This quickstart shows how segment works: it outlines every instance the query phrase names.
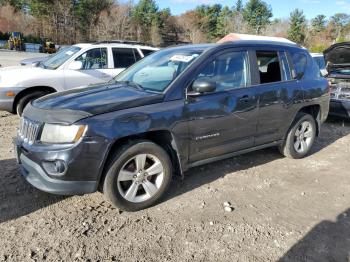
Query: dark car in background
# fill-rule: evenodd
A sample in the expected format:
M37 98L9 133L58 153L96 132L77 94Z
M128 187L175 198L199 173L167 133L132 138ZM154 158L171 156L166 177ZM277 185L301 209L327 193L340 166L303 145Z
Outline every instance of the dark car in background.
M350 119L350 42L346 42L344 43L340 43L333 45L323 52L327 63L328 79L330 83L331 89L330 115Z
M294 44L263 41L236 41L219 44L191 45L168 48L152 54L129 68L108 83L52 94L35 100L25 108L15 145L17 156L23 175L30 184L44 191L57 194L84 194L101 190L114 205L122 209L132 211L143 209L155 204L167 192L173 174L182 174L190 168L237 155L276 145L285 156L296 159L304 157L309 153L329 110L329 89L327 80L321 77L318 67L306 50Z

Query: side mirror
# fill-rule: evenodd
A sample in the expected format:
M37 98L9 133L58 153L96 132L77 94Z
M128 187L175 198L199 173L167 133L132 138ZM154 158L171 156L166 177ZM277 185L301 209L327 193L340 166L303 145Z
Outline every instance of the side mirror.
M82 69L83 65L84 64L80 61L74 61L70 63L68 67L68 69L73 70L78 70Z
M216 89L216 82L212 81L208 79L198 79L194 81L192 85L191 92L193 94L197 94L210 93L215 91Z

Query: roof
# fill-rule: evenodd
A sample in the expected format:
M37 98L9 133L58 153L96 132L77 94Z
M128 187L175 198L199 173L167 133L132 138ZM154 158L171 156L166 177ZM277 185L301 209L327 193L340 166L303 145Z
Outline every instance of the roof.
M103 42L99 43L79 43L74 45L77 46L81 48L86 48L94 45L95 46L102 46L119 47L125 47L125 48L133 46L131 47L134 47L144 49L155 50L159 50L159 48L157 48L149 46L142 45L136 44L117 43L112 43Z
M220 43L195 44L191 44L179 45L171 46L167 48L166 48L162 50L172 49L176 49L179 51L197 51L202 52L212 48L229 47L252 46L265 46L284 47L301 48L301 47L294 43L272 41L250 40L237 40L235 41L231 41Z
M220 43L231 42L242 40L261 41L265 41L282 43L286 43L296 45L296 43L289 40L285 38L281 37L262 36L258 35L241 34L235 33L230 33L221 39L216 43Z
M217 44L213 43L206 43L202 44L185 44L170 46L166 49L170 48L173 49L183 50L181 49L192 50L205 50L212 47L217 46Z
M235 40L237 41L228 42L224 42L221 44L220 45L224 46L226 45L234 47L245 46L269 46L280 47L284 47L301 48L301 47L294 43L282 42L271 41L261 40Z

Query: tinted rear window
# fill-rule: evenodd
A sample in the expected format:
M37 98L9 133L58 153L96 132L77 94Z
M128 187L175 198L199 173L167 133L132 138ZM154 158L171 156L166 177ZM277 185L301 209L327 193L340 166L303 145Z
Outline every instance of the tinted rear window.
M296 73L297 78L301 78L304 76L306 68L307 62L307 56L304 52L298 51L293 51L292 50L291 55Z
M135 53L138 51L132 48L112 48L114 63L114 68L126 68L130 66L136 62L137 60Z
M141 49L141 50L145 57L146 56L147 56L152 53L156 51L155 50L143 49Z

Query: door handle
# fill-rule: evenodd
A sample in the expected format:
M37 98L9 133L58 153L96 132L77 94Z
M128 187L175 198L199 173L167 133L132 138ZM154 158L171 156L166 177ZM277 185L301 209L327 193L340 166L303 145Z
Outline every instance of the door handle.
M239 97L239 101L244 102L249 102L250 99L248 95L246 95L242 96L240 99Z

